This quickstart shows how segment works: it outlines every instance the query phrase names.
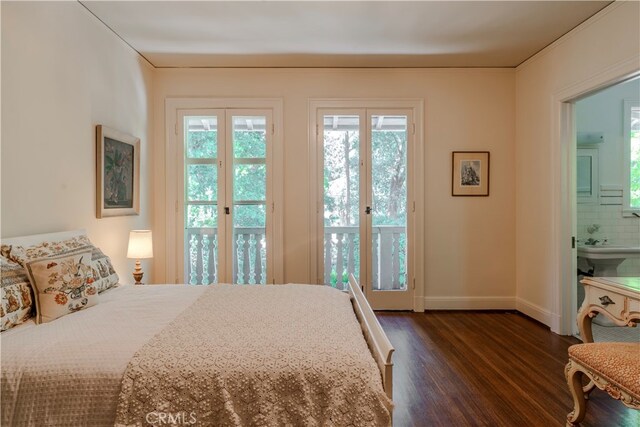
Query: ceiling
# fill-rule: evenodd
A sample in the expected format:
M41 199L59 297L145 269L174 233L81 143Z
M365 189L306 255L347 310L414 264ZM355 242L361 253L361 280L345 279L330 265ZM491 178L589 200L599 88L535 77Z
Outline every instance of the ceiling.
M610 1L373 1L258 1L81 1L86 8L156 67L515 67L608 5Z

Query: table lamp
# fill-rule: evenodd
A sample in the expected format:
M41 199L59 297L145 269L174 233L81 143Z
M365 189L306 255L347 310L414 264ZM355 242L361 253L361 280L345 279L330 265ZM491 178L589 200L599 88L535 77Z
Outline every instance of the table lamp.
M153 256L152 234L151 230L130 230L127 258L136 259L135 269L133 275L136 285L142 284L141 281L144 274L141 267L140 259L152 258Z

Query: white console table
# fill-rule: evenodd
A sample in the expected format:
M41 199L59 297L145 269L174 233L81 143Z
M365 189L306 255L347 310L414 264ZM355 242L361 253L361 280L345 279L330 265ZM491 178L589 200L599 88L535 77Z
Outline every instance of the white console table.
M599 314L606 316L618 326L628 326L633 327L640 322L640 277L594 277L592 278L585 278L579 282L585 287L585 299L578 313L577 320L579 331L583 342L593 342L591 323L592 319Z

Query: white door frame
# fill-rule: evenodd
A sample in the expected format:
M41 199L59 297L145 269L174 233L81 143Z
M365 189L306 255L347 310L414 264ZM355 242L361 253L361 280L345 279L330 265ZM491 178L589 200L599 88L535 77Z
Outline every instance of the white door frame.
M272 274L267 270L274 283L284 283L283 240L283 216L284 196L283 192L284 174L283 129L283 101L279 98L262 98L258 99L244 98L166 98L165 103L165 202L166 236L165 240L166 254L165 272L167 283L182 283L183 279L179 274L177 266L183 256L177 249L183 245L178 241L177 228L179 197L182 191L178 189L179 175L177 158L179 154L178 144L181 139L179 132L180 126L177 120L179 110L210 110L214 109L241 110L268 110L272 112L273 134L273 155L271 172L273 193L272 226L272 237L269 250L273 259Z
M557 91L552 95L551 106L552 117L550 161L552 176L553 201L552 206L552 279L551 331L563 335L571 335L576 331L577 279L576 275L577 259L576 249L571 246L572 237L576 236L576 185L575 181L576 155L575 114L574 101L589 94L628 79L640 72L638 65L639 59L635 57L615 65L580 82Z
M309 167L310 171L309 180L309 283L322 283L323 271L321 271L322 263L318 261L321 253L318 249L323 239L318 225L322 218L322 207L319 202L320 190L318 163L319 163L317 138L316 134L321 125L317 119L319 110L324 109L347 110L356 110L360 109L379 110L383 109L394 110L411 110L415 125L413 133L414 146L413 157L408 159L413 162L414 177L408 185L413 191L413 200L408 200L408 204L415 202L415 209L408 209L408 230L413 229L412 233L414 242L412 258L413 274L408 276L407 287L413 286L413 311L424 311L424 247L425 243L424 214L425 210L424 183L424 99L342 99L309 99Z

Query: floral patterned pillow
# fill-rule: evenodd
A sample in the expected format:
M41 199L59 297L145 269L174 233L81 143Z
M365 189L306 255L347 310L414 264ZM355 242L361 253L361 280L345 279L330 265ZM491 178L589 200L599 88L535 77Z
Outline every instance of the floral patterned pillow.
M23 266L29 261L81 249L85 249L93 246L87 236L83 235L64 240L51 242L47 241L32 246L10 245L3 244L0 248L1 255Z
M10 261L4 257L0 257L1 278L0 285L0 294L1 298L0 309L0 331L4 331L24 322L33 316L35 306L33 302L33 296L31 288L29 284L29 280L23 267L16 263Z
M98 248L94 246L87 236L83 235L60 241L46 241L32 246L10 245L2 245L0 249L2 255L23 266L31 260L63 254L82 249L92 249L92 256L91 256L95 286L100 293L118 284L119 278L113 267L109 258Z
M91 249L62 254L27 262L26 270L35 292L36 308L36 323L46 323L68 314L90 307L98 302L97 290L94 283L94 277L91 259Z

